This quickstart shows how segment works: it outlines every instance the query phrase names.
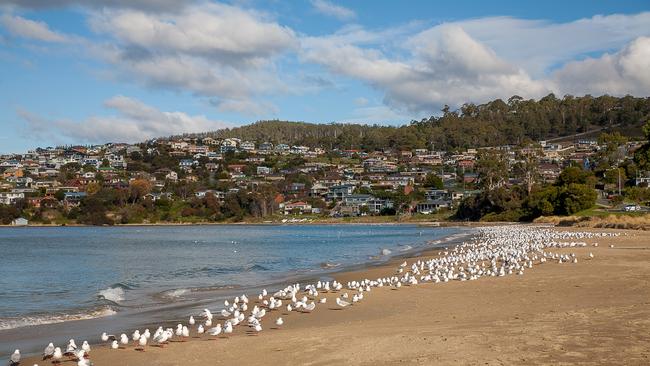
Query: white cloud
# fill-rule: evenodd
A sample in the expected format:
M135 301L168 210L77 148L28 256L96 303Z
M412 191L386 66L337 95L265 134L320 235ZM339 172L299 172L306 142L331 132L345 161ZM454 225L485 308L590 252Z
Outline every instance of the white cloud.
M561 94L578 91L594 94L634 92L638 95L648 95L650 91L642 69L647 66L645 55L646 42L635 41L620 53L582 62L567 62L587 53L597 53L620 47L640 36L650 33L650 12L633 15L598 16L566 23L554 23L505 17L486 18L441 24L404 36L404 32L385 30L374 32L354 27L347 27L333 35L302 38L301 58L304 62L321 64L331 72L360 80L384 93L384 103L397 111L424 112L436 112L445 104L456 106L466 102L480 103L496 98L506 98L515 94L528 98L541 96L550 92ZM592 78L593 82L587 80L590 72L599 72L599 77ZM566 70L554 72L560 66L565 65ZM580 69L591 69L581 74Z
M311 3L315 10L324 15L331 16L336 18L340 20L347 20L352 19L356 17L356 13L352 10L348 8L338 5L326 0L312 0Z
M223 4L210 3L189 7L176 14L163 15L140 11L128 10L106 10L95 14L90 23L94 30L101 33L109 34L125 46L141 48L158 53L177 53L213 59L221 63L244 64L254 64L258 59L272 56L296 46L295 35L291 29L264 19L261 15Z
M607 53L597 58L590 58L580 61L569 62L553 74L554 80L564 92L581 95L592 93L596 90L616 95L630 94L639 96L650 94L650 37L639 37L620 51L612 54Z
M94 47L93 53L114 66L123 79L134 80L151 87L180 90L206 97L229 101L220 108L231 110L242 109L242 105L256 105L255 113L275 113L272 104L257 100L267 94L284 92L288 89L280 79L275 66L276 58L298 46L296 36L291 29L280 25L258 12L244 10L233 6L213 3L203 3L186 7L172 15L140 11L131 9L105 10L93 13L89 24L95 32L109 37L110 43ZM263 106L270 107L268 111L261 110Z
M48 131L46 135L36 137L45 138L54 135L62 136L76 143L131 142L137 142L152 138L185 133L209 131L231 126L226 122L211 120L202 115L192 116L182 112L164 112L135 99L123 96L116 96L103 103L108 108L118 113L112 116L93 116L81 122L66 120L52 120L44 119L25 110L19 110L18 113L28 124L30 131Z
M12 34L19 37L48 42L65 42L69 40L65 35L51 30L45 22L30 20L19 16L8 14L3 14L0 18L0 23Z

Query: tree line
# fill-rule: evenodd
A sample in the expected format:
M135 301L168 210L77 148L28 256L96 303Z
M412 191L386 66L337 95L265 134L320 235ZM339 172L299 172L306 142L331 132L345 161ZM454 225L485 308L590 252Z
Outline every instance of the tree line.
M551 94L538 100L513 96L506 101L499 99L482 104L468 103L453 111L446 105L441 115L415 121L401 127L388 126L334 123L320 124L274 120L257 122L250 125L207 133L199 135L220 138L235 137L250 141L280 143L332 149L359 149L371 151L389 148L406 150L420 148L432 148L444 150L501 145L517 145L530 141L543 140L586 132L596 129L617 130L627 135L640 136L640 128L650 115L650 98L602 96L596 97L589 95L578 97L568 95L560 99Z

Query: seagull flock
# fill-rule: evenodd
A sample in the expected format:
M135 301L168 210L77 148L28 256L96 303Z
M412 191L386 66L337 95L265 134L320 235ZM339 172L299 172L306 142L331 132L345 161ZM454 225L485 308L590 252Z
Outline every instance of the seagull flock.
M578 256L574 253L556 253L555 249L587 247L586 239L620 236L616 233L565 231L557 231L547 227L512 225L479 228L471 240L439 251L437 257L429 259L414 259L410 266L407 260L402 262L393 275L344 283L336 281L324 281L303 285L298 283L290 285L271 294L265 288L252 300L244 294L231 300L225 300L222 309L214 314L207 308L202 313L190 315L187 324L178 323L175 328L158 327L152 334L149 329L132 331L130 338L125 332L119 336L102 333L100 340L115 350L131 348L143 352L149 346L163 348L172 341L186 341L192 336L228 337L237 329L247 325L249 334L256 334L263 331L263 321L268 325L267 319L274 318L271 329L278 329L285 324L283 318L271 314L284 315L293 312L311 313L319 306L327 303L326 294L335 294L335 308L345 308L363 300L373 288L388 287L395 289L425 283L476 280L486 277L502 277L513 274L522 275L535 265L553 261L557 263L578 263ZM85 340L79 348L71 338L64 351L50 342L43 352L43 361L50 360L54 365L62 362L76 361L78 366L91 366L90 356L91 345ZM16 349L10 358L10 366L20 365L21 353ZM593 259L594 255L590 252L587 259ZM591 245L597 248L598 242Z

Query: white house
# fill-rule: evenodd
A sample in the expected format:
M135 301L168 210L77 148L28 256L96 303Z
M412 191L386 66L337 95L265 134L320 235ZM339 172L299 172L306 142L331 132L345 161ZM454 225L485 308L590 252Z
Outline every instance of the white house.
M20 217L22 218L17 218L14 220L13 220L11 224L14 226L27 226L28 224L28 220L24 218Z

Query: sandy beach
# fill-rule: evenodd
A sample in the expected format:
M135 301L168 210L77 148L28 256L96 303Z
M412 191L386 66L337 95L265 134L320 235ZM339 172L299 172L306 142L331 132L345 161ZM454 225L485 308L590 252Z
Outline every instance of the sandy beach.
M192 337L188 342L172 342L163 348L148 345L143 353L132 346L114 351L99 345L93 347L90 358L95 365L381 365L523 365L586 365L648 365L650 361L650 232L596 229L595 232L620 232L620 237L587 239L588 247L551 250L560 253L576 253L579 260L577 264L549 262L536 265L522 276L482 278L476 281L420 284L413 286L375 288L360 302L343 309L338 308L333 301L337 294L328 294L328 304L320 305L311 314L276 311L262 321L263 332L251 332L248 327L240 326L229 337ZM394 274L397 260L384 266L337 274L336 279L343 282ZM22 365L49 365L50 361L32 357L23 359ZM280 313L286 323L278 330L272 323ZM423 257L435 256L437 252L424 253ZM589 251L595 255L593 259L588 258ZM62 365L77 364L70 360ZM598 241L599 247L590 246Z

